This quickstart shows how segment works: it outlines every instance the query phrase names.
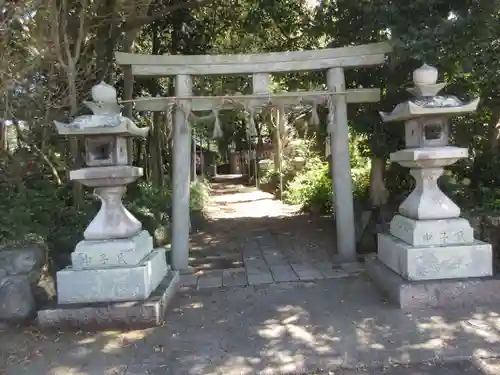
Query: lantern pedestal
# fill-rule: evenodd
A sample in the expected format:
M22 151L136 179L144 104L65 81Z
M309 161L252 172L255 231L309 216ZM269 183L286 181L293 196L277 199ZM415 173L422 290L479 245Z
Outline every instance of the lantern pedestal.
M373 283L384 295L389 301L402 309L408 310L426 308L450 307L468 305L482 305L495 304L500 302L500 280L498 276L477 278L469 277L456 279L434 280L410 281L401 276L397 273L390 269L376 257L372 257L365 260L366 271Z

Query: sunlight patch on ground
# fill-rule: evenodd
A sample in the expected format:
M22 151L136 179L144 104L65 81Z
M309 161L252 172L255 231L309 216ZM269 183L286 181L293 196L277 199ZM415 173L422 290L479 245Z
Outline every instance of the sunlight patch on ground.
M287 205L276 199L270 194L255 189L250 191L224 195L220 195L212 196L207 207L207 212L209 216L215 219L221 218L264 217L274 217L291 216L296 215L301 207L297 206Z

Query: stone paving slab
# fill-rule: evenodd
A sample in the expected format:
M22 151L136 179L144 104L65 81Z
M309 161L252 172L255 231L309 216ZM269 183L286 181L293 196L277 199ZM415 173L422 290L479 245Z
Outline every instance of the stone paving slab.
M289 263L281 251L269 249L270 250L263 250L263 255L264 259L268 265L268 266L281 265L285 265Z
M351 262L347 263L342 263L340 266L342 269L349 273L359 273L364 271L365 269L364 263L358 262Z
M319 263L314 263L313 266L320 271L322 275L326 278L337 278L348 277L349 273L346 271L342 269L334 268L333 264L328 262L323 262Z
M236 269L232 269L224 270L223 275L223 285L224 287L233 286L244 286L248 285L248 281L246 272L245 268L240 268Z
M259 273L247 274L248 280L249 285L253 285L270 284L274 281L272 276L270 272L266 273Z
M209 275L200 275L198 279L198 287L199 289L208 288L217 288L222 286L223 282L222 275L217 276Z
M295 264L291 264L291 266L294 271L298 276L301 281L305 281L322 279L324 278L320 271L313 266L312 264L308 263L293 263Z
M252 274L268 273L269 272L269 268L265 260L261 259L251 259L244 262L246 270L249 275Z
M275 282L286 282L299 281L299 277L298 276L293 270L291 266L292 265L278 265L274 266L271 266L270 268L273 278Z
M198 280L198 276L193 274L182 274L184 275L180 275L180 285L183 286L197 286Z
M312 264L306 262L289 264L291 263L269 265L262 259L249 259L244 263L245 267L216 270L203 271L198 274L185 275L181 275L180 287L196 287L199 289L223 287L233 287L288 282L304 282L325 279L331 279L357 276L360 268L351 267L355 271L350 273L340 268L335 264L327 262L317 263Z

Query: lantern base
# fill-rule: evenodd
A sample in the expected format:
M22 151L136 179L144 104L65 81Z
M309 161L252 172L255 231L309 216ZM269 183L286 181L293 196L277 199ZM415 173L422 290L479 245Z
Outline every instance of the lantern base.
M459 278L469 278L491 276L493 272L492 251L492 245L476 240L472 243L468 244L441 246L432 245L428 246L413 246L390 234L378 234L378 259L386 266L407 280L439 280Z
M469 306L495 304L500 303L500 277L497 275L492 277L470 278L463 278L443 280L410 281L405 279L382 263L377 257L372 257L365 260L366 271L373 283L387 299L389 302L394 304L401 309L410 310L414 309Z
M89 330L128 329L126 330L159 326L165 323L165 314L179 287L179 271L172 271L166 275L153 293L146 299L142 301L108 302L81 304L51 305L42 310L38 311L38 325L43 329L54 329L71 328L79 330L84 329Z

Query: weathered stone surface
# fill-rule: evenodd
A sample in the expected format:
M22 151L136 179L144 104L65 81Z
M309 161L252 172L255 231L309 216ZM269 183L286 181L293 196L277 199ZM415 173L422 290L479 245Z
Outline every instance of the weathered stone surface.
M379 234L378 239L378 259L384 264L407 280L431 280L476 277L491 276L493 271L492 262L492 254L491 245L480 241L476 241L469 245L452 245L444 247L435 246L421 247L413 247L393 236L389 234Z
M339 268L334 268L333 264L332 264L328 262L323 262L321 263L315 263L314 266L316 268L320 271L325 278L341 278L349 276L349 273L343 269Z
M69 267L57 273L58 302L60 304L103 302L112 302L138 300L145 300L167 274L167 267L164 249L156 249L147 256L140 264L135 266L88 270L74 270Z
M76 304L52 306L53 307L38 312L38 325L42 328L58 328L71 327L77 329L95 329L124 328L129 329L136 328L157 326L163 324L165 320L165 313L171 300L175 294L179 286L179 273L176 271L172 271L164 278L153 293L144 301L133 301L113 303Z
M34 294L37 290L37 283L40 278L45 258L45 251L40 247L32 247L7 250L0 250L0 320L22 320L30 317L36 310L36 302Z
M500 290L500 278L496 277L472 278L468 278L444 280L408 281L384 265L381 261L375 258L367 258L365 263L368 276L372 279L373 283L380 289L383 294L387 296L389 301L397 305L403 309L417 309L431 307L449 307L467 305L484 305L500 303L500 295L497 290Z
M359 262L349 262L347 263L343 263L340 265L342 270L343 270L349 274L356 274L364 271L365 267L363 263Z
M287 261L284 255L281 251L277 249L273 249L269 248L270 249L263 250L263 255L266 262L269 266L280 265L286 265Z
M249 260L245 260L245 267L247 271L248 274L254 274L267 273L269 272L269 268L265 261L262 259L247 259Z
M300 279L299 278L290 265L278 265L274 266L269 267L275 282L288 282L297 281Z
M268 284L273 283L273 278L270 272L266 272L268 273L261 273L247 274L248 280L249 285L253 285Z
M41 268L45 259L45 251L39 247L31 247L29 248L24 248L8 250L0 250L0 270L4 270L7 275L14 275L29 274L31 279L38 279Z
M153 238L147 231L143 230L138 234L129 238L119 239L93 241L85 240L78 243L74 251L71 255L72 261L72 266L73 270L102 268L115 267L125 267L138 264L153 250Z
M201 275L198 280L198 288L202 289L205 288L212 288L221 287L222 285L222 274L218 275Z
M471 226L467 220L462 218L445 219L437 220L416 220L399 215L395 215L390 224L390 233L394 236L414 246L430 246L435 245L440 246L462 244L469 244L474 242L474 232Z
M180 285L183 286L196 286L198 281L198 276L196 275L190 275L186 274L184 275L180 275Z
M228 286L246 286L248 283L247 275L245 269L246 268L238 268L236 269L227 269L223 271L222 279L223 283L223 286L227 287Z
M324 278L320 271L315 268L312 264L308 263L301 263L297 264L291 264L291 266L296 274L297 274L300 280L312 280L320 279Z
M25 275L14 275L12 276L6 276L0 279L0 320L22 320L28 318L34 313L36 308L29 280Z

